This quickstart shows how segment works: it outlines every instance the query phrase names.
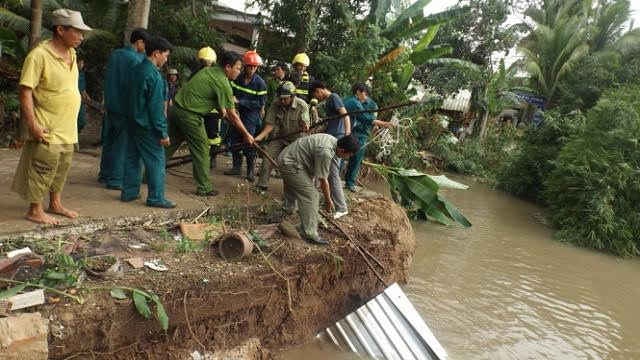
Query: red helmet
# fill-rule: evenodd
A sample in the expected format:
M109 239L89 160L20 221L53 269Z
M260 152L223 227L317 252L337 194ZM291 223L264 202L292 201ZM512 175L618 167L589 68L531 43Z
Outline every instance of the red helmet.
M242 60L243 60L244 65L257 66L263 65L262 64L262 60L261 58L255 50L248 50L244 55Z

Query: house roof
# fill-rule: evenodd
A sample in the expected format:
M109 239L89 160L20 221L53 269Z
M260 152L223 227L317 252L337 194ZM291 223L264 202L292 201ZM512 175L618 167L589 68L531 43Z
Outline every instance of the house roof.
M236 23L243 24L257 24L260 18L259 14L252 14L225 6L216 4L210 6L211 12L210 18L215 21L223 21Z
M468 90L460 90L455 96L451 95L445 98L441 107L441 109L445 110L454 111L465 113L469 111L471 102L471 92Z

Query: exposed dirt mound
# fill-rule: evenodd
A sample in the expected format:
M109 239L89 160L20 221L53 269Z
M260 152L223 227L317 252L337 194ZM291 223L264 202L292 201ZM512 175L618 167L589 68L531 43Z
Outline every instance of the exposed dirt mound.
M413 231L403 210L385 197L361 195L352 199L351 213L338 222L359 246L348 240L330 223L321 234L332 243L324 247L311 245L299 239L285 238L279 231L269 238L261 251L235 261L224 261L210 248L200 252L190 252L180 255L159 246L158 234L146 230L143 223L123 229L101 230L94 234L100 241L101 247L120 259L135 256L160 258L169 269L165 272L127 268L118 276L84 281L84 288L95 288L81 293L86 300L82 305L70 302L44 305L39 310L50 320L49 355L52 359L77 358L120 359L142 358L157 359L186 358L193 351L216 353L255 338L269 350L307 342L320 330L344 316L377 294L388 284L405 281L415 246ZM113 286L137 288L153 292L159 296L170 318L169 329L165 334L156 321L146 320L137 313L131 300L116 300L108 294ZM132 250L130 244L147 243L149 250ZM384 283L377 278L370 266L383 276ZM363 251L372 255L366 263Z

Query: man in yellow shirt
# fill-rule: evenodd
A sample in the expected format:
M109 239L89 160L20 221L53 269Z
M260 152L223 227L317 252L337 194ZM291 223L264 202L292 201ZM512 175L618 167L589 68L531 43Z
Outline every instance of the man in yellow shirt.
M59 9L52 12L52 39L41 43L29 53L24 62L20 82L20 98L23 128L27 130L24 146L11 189L31 204L26 218L31 221L47 224L58 224L57 219L45 213L42 203L47 191L50 196L48 212L72 218L78 217L77 213L64 207L61 201L61 193L65 183L70 166L75 144L78 140L77 121L81 98L78 88L78 72L75 49L83 41L83 32L92 30L84 23L80 12L65 9Z

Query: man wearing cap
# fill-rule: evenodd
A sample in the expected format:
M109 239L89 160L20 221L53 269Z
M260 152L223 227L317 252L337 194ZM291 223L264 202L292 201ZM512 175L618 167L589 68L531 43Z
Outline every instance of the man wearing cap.
M57 219L45 213L42 203L47 192L49 193L49 213L74 218L78 216L77 212L65 208L61 201L61 195L71 163L74 148L74 144L78 142L77 119L81 101L81 97L78 87L78 72L75 49L80 45L83 39L83 32L92 30L84 23L80 12L65 9L58 9L53 12L51 18L53 38L41 43L28 54L23 65L20 81L20 99L23 124L22 129L28 130L28 134L22 134L25 141L21 156L11 188L30 204L26 217L30 221L47 224L58 224Z
M144 59L145 45L150 35L142 28L132 30L130 38L131 46L127 46L114 50L110 56L106 67L104 93L104 104L106 112L103 122L102 131L102 149L99 179L109 189L120 190L122 186L124 167L124 152L126 147L128 123L130 122L127 118L127 95L131 82L131 70Z
M167 101L167 107L173 106L173 102L179 86L178 81L178 70L174 68L170 68L167 73L167 95L166 93Z
M215 65L198 71L189 81L180 88L175 99L175 105L171 110L169 116L169 136L172 144L166 148L166 158L170 159L182 142L186 140L193 160L193 175L197 185L196 194L200 196L214 196L219 193L213 189L209 172L210 163L209 146L207 135L203 121L203 116L207 114L213 109L219 109L224 117L241 132L245 142L253 144L254 138L245 128L236 111L230 81L236 79L241 72L242 64L240 55L234 52L225 52L220 57L220 66Z
M310 123L309 114L309 106L301 99L294 96L295 88L292 83L287 81L280 85L277 90L277 98L269 108L266 115L264 128L255 138L256 141L264 141L270 134L272 139L266 146L265 150L273 159L277 158L281 151L287 146L299 138L305 135L309 128ZM264 158L260 171L257 188L263 191L267 191L269 178L272 170L272 164Z
M261 125L265 105L266 101L267 91L266 83L256 72L259 66L262 65L262 60L256 51L250 50L244 54L243 58L244 70L231 84L240 117L245 128L251 135L255 135ZM232 156L232 168L224 172L225 175L241 175L242 158L241 151L246 159L246 179L250 182L255 181L254 169L256 154L255 147L242 146L242 135L240 131L232 127L229 134Z

